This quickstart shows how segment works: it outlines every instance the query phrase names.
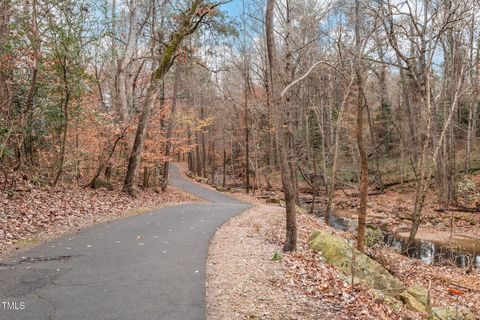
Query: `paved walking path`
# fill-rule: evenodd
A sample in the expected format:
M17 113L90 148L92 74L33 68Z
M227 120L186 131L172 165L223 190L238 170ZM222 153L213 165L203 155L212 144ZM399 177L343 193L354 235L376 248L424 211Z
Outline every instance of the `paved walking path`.
M218 227L230 218L248 209L249 205L193 183L181 177L177 166L172 166L170 183L209 202L188 204L165 208L140 215L94 226L77 234L67 235L53 241L47 242L34 249L0 263L0 319L22 319L101 320L105 319L120 320L158 320L163 319L174 320L205 319L205 271L209 241ZM17 310L7 310L16 306Z

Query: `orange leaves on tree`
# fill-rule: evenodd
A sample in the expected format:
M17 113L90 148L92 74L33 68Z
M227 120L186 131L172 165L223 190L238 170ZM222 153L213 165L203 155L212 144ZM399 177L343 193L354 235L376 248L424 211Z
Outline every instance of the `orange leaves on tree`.
M200 7L196 10L196 14L197 16L214 15L218 13L218 10L215 8L214 8L207 6L203 6L201 7Z

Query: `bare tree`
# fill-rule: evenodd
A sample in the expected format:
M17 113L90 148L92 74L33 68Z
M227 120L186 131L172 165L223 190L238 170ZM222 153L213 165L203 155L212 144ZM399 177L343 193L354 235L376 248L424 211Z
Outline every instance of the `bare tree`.
M283 249L285 251L292 251L296 249L297 235L295 196L296 197L293 179L292 178L291 168L288 161L288 152L284 130L285 114L285 99L279 94L282 85L281 76L279 72L277 60L276 46L274 34L274 16L275 0L268 0L267 4L265 20L267 49L268 55L269 71L272 102L275 112L276 145L279 158L283 190L285 196L286 208L286 237Z
M205 17L213 12L211 10L220 4L219 3L207 4L202 0L194 0L180 17L180 22L173 32L160 57L158 66L152 75L150 83L142 109L139 118L133 146L129 159L128 167L124 182L124 190L131 195L135 195L135 182L143 150L146 132L152 111L156 102L158 95L158 85L169 70L173 62L177 56L177 50L185 38L195 32Z

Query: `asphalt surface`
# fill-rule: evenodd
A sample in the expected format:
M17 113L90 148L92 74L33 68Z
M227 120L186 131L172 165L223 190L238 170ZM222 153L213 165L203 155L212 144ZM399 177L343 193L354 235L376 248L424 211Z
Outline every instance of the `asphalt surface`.
M172 166L170 183L210 202L182 205L165 208L128 218L97 225L75 234L71 234L43 244L29 251L0 263L0 319L32 320L55 319L75 320L118 319L132 320L163 319L174 320L205 319L205 272L209 241L217 228L230 218L248 209L249 205L181 178L177 167Z

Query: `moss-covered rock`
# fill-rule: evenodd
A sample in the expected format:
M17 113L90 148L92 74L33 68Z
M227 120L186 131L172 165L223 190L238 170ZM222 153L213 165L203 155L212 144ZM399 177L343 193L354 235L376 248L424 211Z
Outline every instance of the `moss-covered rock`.
M402 306L402 302L396 299L391 296L380 290L372 289L371 292L375 300L378 304L385 304L389 306L392 310L396 310L396 311L400 310Z
M342 238L328 233L317 230L311 235L309 245L313 251L321 252L326 262L335 266L341 270L346 275L351 278L353 271L353 276L359 280L363 284L371 288L387 292L389 295L397 297L403 290L403 283L391 275L382 265L355 249ZM352 266L352 259L354 262Z
M413 286L405 290L403 284L386 270L382 265L355 249L345 240L341 237L317 230L310 235L309 244L311 249L318 252L321 252L326 262L337 267L345 274L347 281L351 281L353 270L353 276L355 283L360 283L373 289L372 293L376 300L387 304L393 308L399 308L398 300L392 298L398 298L405 304L408 309L428 315L428 290L420 286ZM440 320L474 320L474 314L467 308L463 307L457 308L450 306L448 307L435 307L431 308L431 314L433 319ZM352 268L352 255L355 261Z
M428 289L424 287L420 286L416 285L418 286L409 287L406 291L410 294L417 300L424 305L427 306L428 302Z
M415 286L409 288L400 294L400 298L404 303L408 309L414 311L423 313L427 313L428 294L428 290L426 288L419 286Z
M359 225L358 219L342 218L341 216L340 219L342 219L347 222L348 230L352 232L356 232L358 229L358 223Z
M474 315L468 308L462 307L456 308L453 306L448 306L446 307L438 307L432 308L433 319L438 320L474 320Z
M103 180L99 178L95 178L93 181L92 186L93 189L98 189L103 188L108 190L111 191L113 190L113 186L109 181Z

